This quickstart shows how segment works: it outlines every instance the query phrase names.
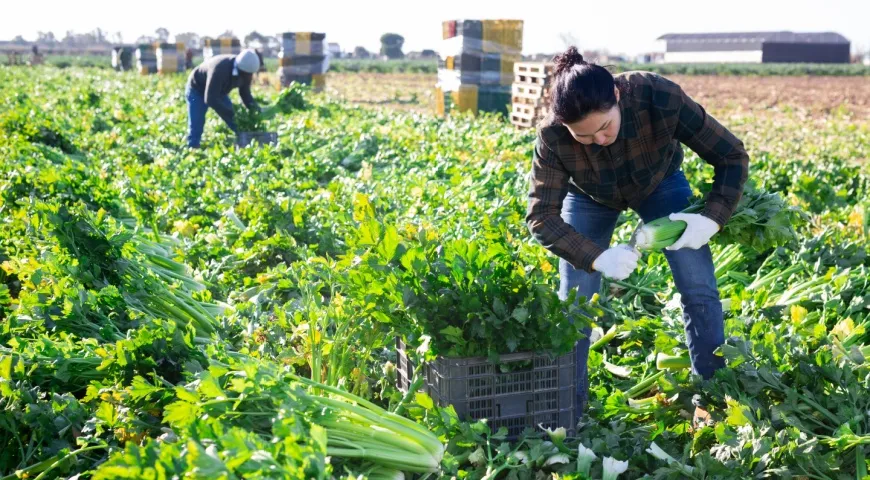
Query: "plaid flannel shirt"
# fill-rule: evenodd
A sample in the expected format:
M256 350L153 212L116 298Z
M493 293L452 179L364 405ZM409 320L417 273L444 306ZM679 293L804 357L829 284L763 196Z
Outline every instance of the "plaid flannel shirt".
M584 145L576 141L563 125L551 121L539 127L530 177L529 200L526 221L533 236L546 248L577 268L592 272L592 263L604 251L596 243L576 231L561 218L562 202L569 191L588 195L601 204L620 210L637 207L652 193L663 179L680 169L683 158L682 142L714 168L714 182L705 204L704 215L724 226L733 213L741 197L748 172L748 157L742 142L697 104L675 83L659 75L647 72L627 72L616 76L617 82L627 83L629 87L620 97L619 106L622 116L621 127L616 141L609 146Z

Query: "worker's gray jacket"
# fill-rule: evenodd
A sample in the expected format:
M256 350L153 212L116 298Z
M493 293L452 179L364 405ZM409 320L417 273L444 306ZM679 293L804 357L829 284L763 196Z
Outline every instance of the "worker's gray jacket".
M204 62L192 71L187 82L191 89L201 93L207 106L215 110L231 129L235 130L234 114L231 103L222 101L234 88L239 88L239 95L247 108L256 108L256 104L251 94L252 74L236 69L234 63L236 55L217 55Z

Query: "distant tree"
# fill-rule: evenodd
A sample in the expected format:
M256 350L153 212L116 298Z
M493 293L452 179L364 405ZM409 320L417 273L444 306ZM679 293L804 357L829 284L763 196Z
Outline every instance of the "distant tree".
M167 42L169 38L170 34L169 30L163 27L161 27L155 30L155 31L158 41L163 42Z
M175 34L175 42L181 42L185 44L186 48L197 49L201 48L202 40L198 34L194 32L184 32L186 33Z
M356 58L367 59L371 57L371 55L369 51L365 48L361 46L358 46L354 49L353 54L354 58Z
M17 36L13 38L12 42L18 44L25 44L29 43L20 35L17 35Z
M264 54L271 55L271 51L276 51L281 49L281 42L275 35L266 37L267 46L264 50Z
M235 38L235 36L232 30L226 30L226 31L219 35L218 36L217 38Z
M582 51L582 55L585 61L592 62L597 62L600 58L608 55L608 51L605 49L600 51L598 50L586 50Z
M246 48L262 49L268 46L268 38L256 31L253 31L244 37L243 42Z
M87 46L97 44L97 37L95 32L93 32L78 34L71 30L68 30L60 43L70 46Z
M570 47L579 45L579 42L573 34L569 32L563 32L558 35L565 49Z
M404 43L404 37L394 33L386 33L380 37L381 47L380 54L390 59L400 59L404 57L404 53L401 51Z
M341 58L342 54L340 46L337 42L331 42L327 44L327 54L332 58Z
M123 44L123 37L121 32L117 31L111 35L111 42L114 44Z
M48 32L38 32L37 37L37 43L42 44L54 44L58 42L53 32Z
M93 43L100 44L108 43L108 40L106 36L106 32L99 28L97 28L89 35L91 35Z
M151 36L144 35L139 37L135 40L135 44L152 44L156 42L157 40L155 37Z
M420 54L421 58L435 58L439 55L434 50L430 49L423 49Z

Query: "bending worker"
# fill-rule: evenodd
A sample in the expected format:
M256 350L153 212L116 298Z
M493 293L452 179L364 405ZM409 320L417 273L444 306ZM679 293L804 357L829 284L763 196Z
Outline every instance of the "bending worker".
M726 224L738 205L748 173L749 158L742 142L693 100L675 82L649 72L626 72L615 77L603 67L587 63L574 46L555 59L555 77L551 90L551 117L539 128L532 167L527 220L529 228L542 245L560 257L560 298L566 299L572 289L588 299L599 292L602 275L617 280L626 279L637 266L640 254L626 245L611 246L611 239L621 211L632 208L646 223L665 216L688 224L682 237L664 251L682 301L686 336L693 372L707 379L726 363L713 352L724 342L723 314L708 241ZM713 186L701 214L680 213L691 202L692 190L682 170L684 144L714 168ZM588 336L577 346L577 402L581 407L587 400L587 358L589 343ZM696 403L696 418L708 417L707 412Z
M210 107L222 118L233 132L238 133L234 118L233 105L228 95L233 89L238 88L240 97L247 108L259 110L251 94L252 75L260 69L260 61L256 52L250 48L236 55L217 55L204 62L191 72L187 83L186 94L189 110L189 124L188 147L199 148L207 111Z

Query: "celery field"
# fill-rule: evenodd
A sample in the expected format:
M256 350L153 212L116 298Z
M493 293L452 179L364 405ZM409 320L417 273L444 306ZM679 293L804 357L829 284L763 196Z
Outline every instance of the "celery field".
M524 221L535 132L516 130L498 116L436 118L430 114L364 107L302 89L263 125L278 132L278 145L236 149L231 133L214 113L208 114L202 150L188 150L184 76L141 76L96 69L0 69L0 301L0 480L25 479L513 479L869 479L870 457L870 120L843 107L818 116L790 108L770 109L704 105L743 140L750 154L750 179L744 206L712 245L726 321L725 368L706 383L685 368L686 345L679 299L664 256L654 248L644 252L640 268L622 283L605 281L600 297L575 305L558 301L558 260L531 238ZM566 354L579 338L584 322L592 325L589 404L573 435L538 428L513 439L482 421L467 421L417 388L406 393L396 388L396 337L408 343L416 361L533 351ZM700 201L714 171L687 148L684 170ZM703 390L713 423L692 428L692 395ZM639 218L630 212L621 216L613 242L627 242ZM253 93L269 105L280 93L264 88Z

